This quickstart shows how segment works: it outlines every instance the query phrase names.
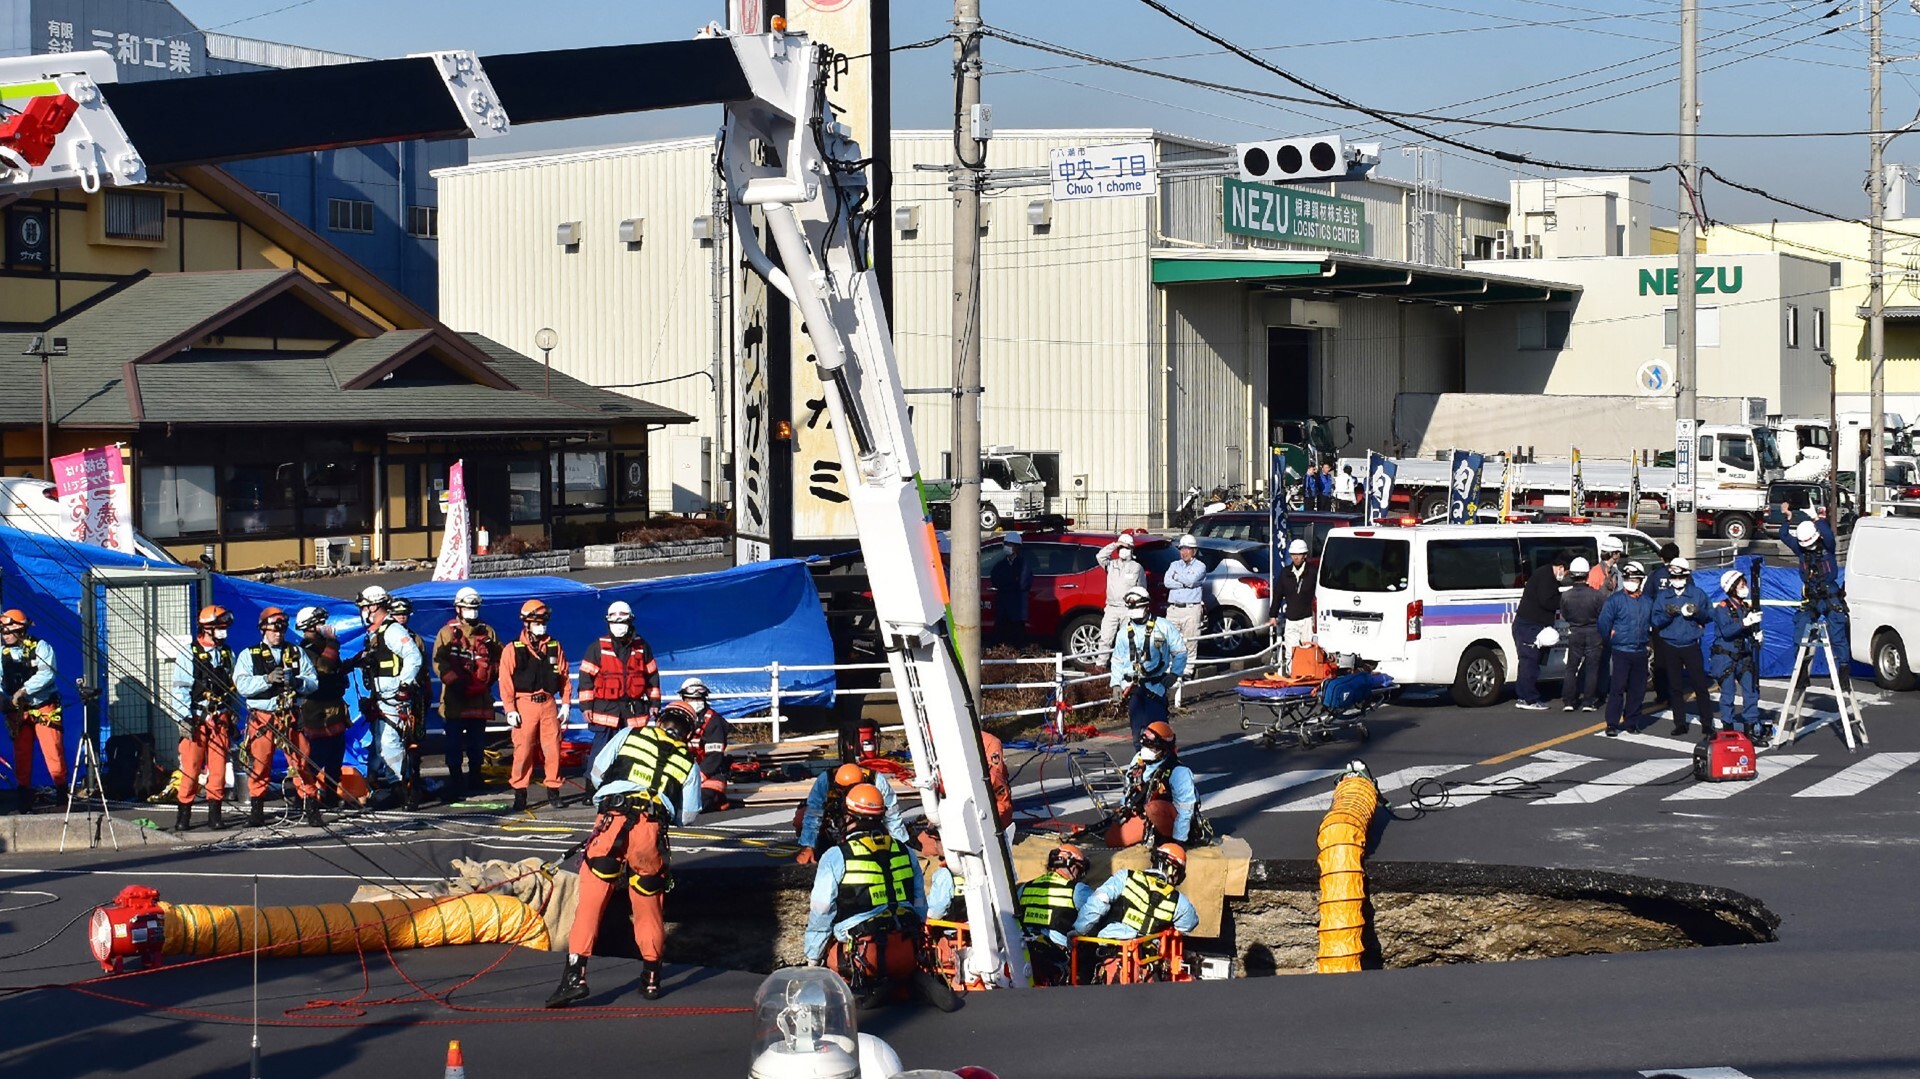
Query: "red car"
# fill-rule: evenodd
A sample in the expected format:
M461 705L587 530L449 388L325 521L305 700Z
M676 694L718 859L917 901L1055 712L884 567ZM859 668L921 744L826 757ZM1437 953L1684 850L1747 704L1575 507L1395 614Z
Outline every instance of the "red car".
M1097 649L1106 596L1106 573L1096 562L1097 551L1118 538L1116 533L1054 532L1024 532L1022 545L1035 573L1029 597L1028 635L1034 640L1053 643L1066 654L1089 653ZM1135 556L1146 570L1147 584L1158 610L1165 609L1166 593L1162 580L1167 563L1177 555L1169 539L1136 533ZM993 626L991 573L1007 553L1003 542L995 539L982 545L982 629Z

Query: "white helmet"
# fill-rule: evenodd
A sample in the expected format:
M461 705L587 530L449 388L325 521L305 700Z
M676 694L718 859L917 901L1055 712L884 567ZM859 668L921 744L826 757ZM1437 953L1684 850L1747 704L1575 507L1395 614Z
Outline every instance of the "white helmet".
M482 604L481 597L477 590L470 587L463 587L456 592L453 603L455 608L465 608L478 609Z
M628 603L616 600L609 605L606 612L606 619L610 624L618 621L631 623L633 614Z
M294 624L295 628L303 631L325 625L327 618L327 614L324 608L316 606L305 606L298 611Z
M1734 583L1744 580L1745 575L1737 569L1729 569L1720 576L1720 588L1724 593L1731 594Z
M1197 548L1198 544L1196 538L1191 534L1184 534L1179 538L1177 546L1181 548Z
M358 594L357 605L361 607L386 607L390 601L390 595L384 587L377 585L368 585Z
M1817 524L1812 520L1803 520L1795 527L1794 536L1802 547L1811 547L1819 541L1819 530Z
M1685 557L1675 557L1666 566L1669 577L1685 577L1691 575L1691 565Z
M1630 561L1622 568L1621 576L1625 578L1645 579L1646 571L1642 564L1636 561Z
M1605 554L1624 552L1624 542L1616 536L1604 535L1598 541L1599 552L1604 556Z
M709 690L705 683L698 677L689 677L682 682L679 688L679 695L684 699L705 701L709 695Z
M1290 542L1288 549L1289 555L1295 554L1306 555L1310 553L1307 542L1304 539L1296 538Z
M1585 557L1574 557L1568 565L1569 574L1584 575L1590 572L1591 568L1590 562Z
M1121 547L1132 548L1135 544L1135 539L1132 533L1123 532L1118 537L1117 542Z
M1128 608L1144 608L1151 605L1151 595L1145 587L1135 586L1128 589L1124 595L1123 604Z
M1541 629L1534 643L1537 648L1549 648L1559 644L1560 636L1556 627L1548 626Z

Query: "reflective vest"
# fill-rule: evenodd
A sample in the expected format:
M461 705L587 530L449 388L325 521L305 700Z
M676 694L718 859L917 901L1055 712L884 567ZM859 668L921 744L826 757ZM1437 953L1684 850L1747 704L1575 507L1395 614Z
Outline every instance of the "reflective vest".
M1142 622L1129 622L1123 631L1130 645L1130 659L1138 682L1157 681L1169 673L1172 657L1165 634L1156 618L1150 616Z
M1177 913L1179 893L1173 884L1157 874L1137 870L1129 872L1119 900L1112 912L1113 919L1133 929L1139 937L1151 936L1172 927Z
M196 637L192 647L193 678L190 693L190 707L195 716L230 712L236 692L231 673L235 657L231 649L223 644L215 644L212 649L205 648Z
M397 623L382 622L378 627L369 627L362 657L362 667L369 677L398 678L403 668L403 659L387 643L386 630Z
M303 648L316 673L317 689L301 701L301 725L303 729L325 736L344 730L347 724L348 714L345 698L349 684L349 674L343 669L337 640L323 633L318 644L302 643Z
M602 786L616 782L631 782L641 793L633 797L650 798L671 807L680 806L683 788L694 768L694 762L686 746L659 727L647 727L628 733L602 781Z
M888 833L882 831L850 837L839 846L845 867L836 898L836 919L844 919L878 910L911 911L913 869L911 854Z
M37 652L40 642L36 639L23 637L20 644L21 656L17 660L8 649L0 657L0 684L7 706L11 707L12 696L21 689L32 676L38 665Z
M1069 936L1078 915L1075 900L1075 885L1054 873L1050 872L1021 886L1018 893L1018 905L1022 927L1030 933L1040 934L1050 930Z
M516 651L512 684L516 693L558 693L564 681L562 652L559 645L550 638L545 639L545 648L530 645L525 637L515 641L512 646Z
M709 707L700 709L697 728L690 738L688 744L697 763L704 762L707 752L706 746L711 742L725 743L729 730L724 719L715 711Z
M478 692L485 694L491 692L486 688L495 680L494 657L498 642L490 626L480 622L468 623L456 617L445 626L455 631L447 638L448 672L458 676L457 680L478 688Z
M293 644L283 642L277 649L262 642L249 647L246 654L251 658L253 675L264 677L276 669L286 670L288 677L287 683L274 694L272 711L277 714L291 711L297 691L295 684L300 667L299 658L300 652Z
M612 637L602 637L599 643L599 668L592 685L595 711L600 704L621 701L646 701L650 695L651 680L646 668L652 658L650 648L643 642L631 639L623 660Z

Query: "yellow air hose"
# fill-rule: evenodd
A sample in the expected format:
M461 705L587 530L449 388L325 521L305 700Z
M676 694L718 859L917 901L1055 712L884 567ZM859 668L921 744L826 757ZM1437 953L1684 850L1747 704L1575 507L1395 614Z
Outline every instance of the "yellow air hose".
M280 957L307 956L468 944L505 943L549 951L549 938L543 919L523 901L510 895L470 894L461 896L260 908L257 916L263 954ZM248 906L161 903L164 920L163 956L214 956L248 952L254 948L255 910Z
M1364 904L1366 891L1363 856L1370 824L1379 803L1379 793L1371 779L1363 775L1348 775L1337 784L1330 809L1324 817L1318 833L1320 883L1317 973L1358 972L1361 968L1365 922Z

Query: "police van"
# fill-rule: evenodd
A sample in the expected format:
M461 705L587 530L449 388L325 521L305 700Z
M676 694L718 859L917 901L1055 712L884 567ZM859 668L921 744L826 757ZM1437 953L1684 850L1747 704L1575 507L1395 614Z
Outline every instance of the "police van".
M1328 534L1319 564L1315 616L1318 643L1329 653L1357 655L1403 685L1450 686L1454 700L1462 706L1481 707L1495 703L1518 668L1511 627L1525 583L1533 572L1549 572L1555 554L1597 563L1599 538L1616 536L1625 546L1625 559L1651 567L1659 561L1657 545L1643 533L1619 525L1571 524L1366 526L1335 529ZM1542 672L1542 679L1558 678L1564 672L1565 648L1554 648Z

